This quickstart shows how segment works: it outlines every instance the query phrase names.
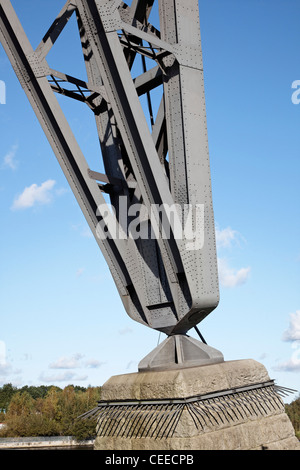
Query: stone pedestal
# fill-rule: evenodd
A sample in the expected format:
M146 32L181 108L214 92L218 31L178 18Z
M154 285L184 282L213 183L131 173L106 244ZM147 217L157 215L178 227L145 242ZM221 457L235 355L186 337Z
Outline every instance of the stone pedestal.
M111 377L102 387L102 399L95 413L98 415L97 436L95 443L95 450L199 450L300 449L300 445L290 421L285 412L284 405L263 365L253 360L240 360L176 370L141 372Z

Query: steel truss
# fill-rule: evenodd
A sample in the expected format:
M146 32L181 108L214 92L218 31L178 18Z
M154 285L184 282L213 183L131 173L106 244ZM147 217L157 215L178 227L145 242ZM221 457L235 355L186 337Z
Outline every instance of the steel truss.
M214 222L207 136L198 0L158 0L160 30L149 23L149 17L155 0L132 0L130 7L119 0L68 0L34 51L9 0L0 0L0 39L18 78L44 131L109 267L128 315L134 320L170 335L183 334L203 320L218 305L219 297ZM105 174L98 172L99 168L90 168L54 95L61 94L87 105L95 117L101 150L98 157L103 159ZM72 15L76 16L88 80L83 80L53 69L47 64L47 55L55 44ZM182 238L177 238L167 209L174 206L180 209L186 205L204 207L203 246L193 249L184 233ZM120 204L120 195L125 199L128 210L141 202L148 211L139 225L147 235L154 226L160 227L160 233L153 238L135 239L128 235L131 220L124 219ZM151 90L161 86L163 93L158 112L154 116ZM142 73L134 78L131 72L138 57L142 57ZM167 221L171 236L163 238L160 226L161 219ZM147 96L150 124L139 99L142 94ZM116 213L110 212L104 195L108 195ZM176 210L182 229L185 222L183 212ZM111 228L116 226L123 237L114 237Z

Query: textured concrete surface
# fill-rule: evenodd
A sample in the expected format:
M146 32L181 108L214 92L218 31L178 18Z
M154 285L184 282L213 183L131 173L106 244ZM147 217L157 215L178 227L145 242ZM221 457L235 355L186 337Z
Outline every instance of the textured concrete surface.
M185 410L181 414L178 424L172 437L156 438L135 436L130 438L113 435L98 435L94 446L95 450L250 450L268 449L273 450L300 450L300 444L295 435L293 427L284 409L283 403L277 400L280 406L273 406L270 400L270 407L265 407L263 415L258 412L246 414L239 413L238 405L232 420L209 420L200 428L196 427L192 414ZM263 365L253 360L241 360L239 361L230 361L218 364L178 370L151 372L143 372L114 376L105 383L102 389L102 400L136 400L185 398L265 382L270 380L268 373ZM255 412L255 403L251 402L252 408ZM134 412L132 420L136 419Z
M286 415L266 417L264 419L238 425L220 430L213 431L196 436L189 437L160 439L143 438L141 439L132 439L107 437L97 438L95 442L95 450L300 450L299 442L296 438L291 423Z
M145 399L180 398L189 397L221 390L226 390L235 387L263 382L270 380L269 376L263 365L253 360L239 360L237 361L230 361L218 364L195 367L185 369L153 372L143 372L113 376L103 385L101 395L101 400L119 400L134 399L138 400Z

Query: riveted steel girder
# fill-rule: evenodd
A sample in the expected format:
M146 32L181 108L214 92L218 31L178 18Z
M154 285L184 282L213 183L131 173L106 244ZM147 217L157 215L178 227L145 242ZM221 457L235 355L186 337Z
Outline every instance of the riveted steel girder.
M185 333L201 321L217 306L219 298L214 222L207 136L198 0L157 0L160 28L148 23L155 0L132 0L130 6L118 0L68 0L37 48L33 49L17 17L9 0L0 0L0 40L14 68L16 74L35 112L105 258L129 316L139 322L169 335ZM105 175L97 168L90 168L55 97L56 92L87 105L95 117ZM88 81L48 67L47 56L72 15L76 16ZM161 100L156 114L153 110L153 99L151 93L155 89L161 89ZM193 237L186 233L187 218L199 209L200 219L192 217ZM135 78L132 72L137 58L141 58L141 71ZM140 95L146 95L148 108L147 113L140 100ZM110 211L103 193L108 193L114 210ZM137 205L145 209L138 219L134 218ZM141 237L131 235L138 224ZM168 232L165 237L161 224L162 219Z

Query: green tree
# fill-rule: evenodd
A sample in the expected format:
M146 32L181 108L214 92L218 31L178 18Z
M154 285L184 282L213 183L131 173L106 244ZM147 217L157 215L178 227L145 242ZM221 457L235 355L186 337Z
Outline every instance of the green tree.
M18 390L14 387L13 387L11 383L3 385L4 386L0 388L0 410L4 410L7 411L9 404L14 394Z
M300 394L299 397L289 404L286 405L286 411L293 425L295 430L296 435L300 440Z
M83 393L78 393L77 398L78 402L77 409L79 413L75 421L73 425L72 435L78 440L90 439L94 437L96 433L96 419L79 419L78 417L88 411L96 407L97 403L100 399L101 395L101 387L95 388L90 387Z
M38 398L36 402L36 408L38 412L39 412L49 419L52 420L60 421L61 417L61 411L59 407L59 397L62 391L56 387L51 387L48 392L45 398Z
M45 385L37 386L26 386L28 385L24 386L20 389L21 392L25 391L29 393L30 394L32 398L36 399L40 398L44 398L47 394L48 392L51 388L51 386L43 386Z
M0 433L1 437L19 437L50 436L59 435L72 436L79 440L91 438L95 436L96 423L91 420L83 420L78 417L96 406L101 394L101 387L95 388L91 387L87 388L70 386L65 387L62 391L59 387L49 387L45 395L45 390L31 390L31 387L22 387L21 391L15 391L11 399L6 416L6 426ZM33 394L37 398L32 398Z
M9 405L8 410L6 416L5 425L6 423L5 431L5 435L10 437L17 436L28 436L28 418L31 414L34 408L34 401L28 392L16 392L13 396Z
M28 392L24 391L26 392L18 392L14 394L11 400L7 413L8 417L13 416L28 416L32 411L34 407L34 401L33 399Z
M96 423L91 420L85 420L79 419L79 416L97 406L97 403L100 398L101 388L89 388L84 391L77 391L76 393L74 386L68 386L63 391L60 396L59 406L62 414L61 425L61 431L63 435L71 435L80 440L87 439L95 436Z

